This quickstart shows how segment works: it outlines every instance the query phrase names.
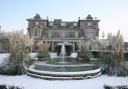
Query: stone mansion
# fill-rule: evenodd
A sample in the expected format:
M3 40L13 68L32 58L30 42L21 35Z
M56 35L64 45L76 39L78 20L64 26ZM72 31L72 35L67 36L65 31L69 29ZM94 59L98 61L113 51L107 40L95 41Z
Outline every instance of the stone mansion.
M28 33L30 37L34 37L35 42L34 49L35 50L37 50L37 46L36 44L40 41L44 42L42 43L46 43L50 44L50 51L54 51L55 45L61 42L66 42L64 41L71 43L73 47L73 51L77 51L78 50L78 46L79 40L84 40L89 41L87 40L96 39L94 38L99 37L99 27L98 22L101 20L96 20L98 19L94 18L90 15L89 15L84 19L82 19L78 18L78 21L63 21L60 19L54 19L54 21L49 21L48 17L47 19L42 19L40 15L38 14L37 14L32 18L27 19L28 23Z

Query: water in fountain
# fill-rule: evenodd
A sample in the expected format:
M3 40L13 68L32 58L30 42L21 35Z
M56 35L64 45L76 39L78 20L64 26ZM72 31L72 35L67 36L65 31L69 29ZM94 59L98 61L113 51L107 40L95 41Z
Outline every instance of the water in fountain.
M62 61L63 62L65 62L65 56L66 52L65 51L65 46L63 42L61 49Z

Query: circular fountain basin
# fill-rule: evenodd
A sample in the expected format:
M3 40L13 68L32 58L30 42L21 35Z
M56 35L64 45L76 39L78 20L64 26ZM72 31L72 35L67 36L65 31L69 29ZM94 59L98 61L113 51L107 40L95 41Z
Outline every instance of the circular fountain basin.
M56 79L54 80L58 79L60 80L75 79L82 79L93 78L98 76L101 75L101 69L99 68L94 64L90 62L88 63L83 63L75 61L71 61L73 60L63 62L61 61L57 61L53 60L55 61L48 61L38 62L40 61L33 63L35 64L31 66L28 71L29 71L28 74L29 75L35 77L46 79Z
M93 64L86 64L88 63L84 64L81 63L77 62L79 63L74 63L74 64L70 62L52 62L54 63L47 61L43 62L36 62L34 65L34 69L39 70L45 71L58 72L72 72L87 71L97 69L97 66Z

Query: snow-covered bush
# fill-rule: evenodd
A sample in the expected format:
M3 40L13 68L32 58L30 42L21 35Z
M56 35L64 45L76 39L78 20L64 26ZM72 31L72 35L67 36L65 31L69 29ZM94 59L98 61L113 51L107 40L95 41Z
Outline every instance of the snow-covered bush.
M84 50L86 51L78 51L78 61L87 62L89 61L92 56L93 58L93 56L90 51Z
M0 85L0 89L25 89L22 87L14 86L6 85L2 84L4 85Z
M24 60L24 64L26 65L23 65L27 67L27 68L31 66L34 62L35 60L31 58L30 59Z
M128 89L128 85L126 85L114 86L104 85L104 89Z

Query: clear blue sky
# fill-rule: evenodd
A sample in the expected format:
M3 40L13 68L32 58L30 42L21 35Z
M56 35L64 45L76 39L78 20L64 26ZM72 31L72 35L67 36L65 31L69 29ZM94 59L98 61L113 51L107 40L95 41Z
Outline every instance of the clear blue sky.
M27 22L26 19L32 17L37 13L39 13L40 14L42 18L46 18L47 16L52 20L56 18L61 18L62 20L66 20L77 21L78 17L85 18L86 18L87 15L90 14L94 17L96 17L101 20L100 25L100 33L103 31L107 33L107 32L111 32L114 34L120 29L125 39L125 41L128 41L128 0L0 0L0 12L1 10L0 17L0 25L1 25L3 30L8 31L10 31L18 29L23 29L26 31L27 26Z

